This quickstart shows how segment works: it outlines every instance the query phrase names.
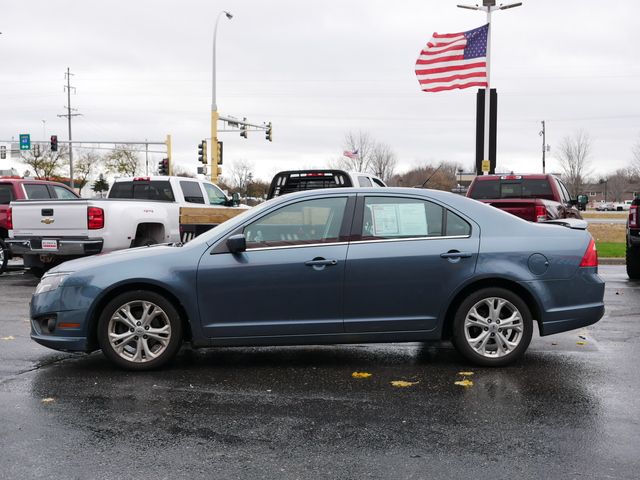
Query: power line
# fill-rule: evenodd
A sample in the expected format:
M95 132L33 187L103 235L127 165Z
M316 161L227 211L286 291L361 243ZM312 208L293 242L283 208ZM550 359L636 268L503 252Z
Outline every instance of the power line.
M72 140L72 128L71 123L72 117L83 115L79 113L72 113L72 111L77 111L77 109L72 109L70 100L71 94L71 90L73 89L75 94L76 89L70 85L70 77L73 75L68 66L65 76L67 83L64 88L67 93L67 104L66 108L67 112L66 114L60 114L56 116L61 117L66 117L68 120L68 136L70 144L69 147L69 157L70 179L70 185L72 189L74 184L73 163L73 145L71 144Z

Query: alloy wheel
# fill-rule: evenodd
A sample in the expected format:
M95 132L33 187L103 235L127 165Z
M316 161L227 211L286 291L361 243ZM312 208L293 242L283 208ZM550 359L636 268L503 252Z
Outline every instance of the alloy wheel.
M515 350L523 337L524 326L522 314L514 304L504 298L490 297L481 300L471 307L464 320L464 335L469 346L480 355L487 358L498 358L506 356Z

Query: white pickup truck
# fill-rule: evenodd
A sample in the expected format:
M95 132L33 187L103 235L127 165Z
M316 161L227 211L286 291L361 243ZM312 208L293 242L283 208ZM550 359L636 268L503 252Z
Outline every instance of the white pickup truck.
M245 210L215 185L205 181L182 177L155 176L115 179L106 199L39 200L11 202L13 225L7 244L13 254L22 255L26 267L38 272L68 259L133 247L162 243L181 242L210 228L214 224L185 225L180 223L180 214L187 210L194 210L202 214L202 209L227 210L222 216L230 217ZM191 209L185 207L200 207Z

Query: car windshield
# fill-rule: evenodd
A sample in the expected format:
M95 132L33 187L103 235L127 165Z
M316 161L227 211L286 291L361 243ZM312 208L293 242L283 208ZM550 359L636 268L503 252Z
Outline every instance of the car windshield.
M547 179L530 179L504 180L497 178L488 180L478 180L474 186L470 193L470 197L477 200L490 199L529 198L539 198L553 200L554 196L550 183Z

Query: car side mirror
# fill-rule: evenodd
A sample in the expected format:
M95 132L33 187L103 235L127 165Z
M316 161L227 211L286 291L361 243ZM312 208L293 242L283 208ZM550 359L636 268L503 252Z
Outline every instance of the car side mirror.
M238 192L234 192L232 196L232 203L234 206L238 206L240 203L240 195Z
M240 253L246 251L246 237L242 234L236 234L227 238L226 243L228 249L231 253L235 254Z

